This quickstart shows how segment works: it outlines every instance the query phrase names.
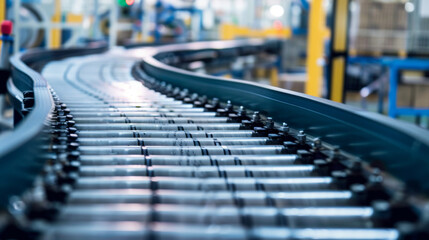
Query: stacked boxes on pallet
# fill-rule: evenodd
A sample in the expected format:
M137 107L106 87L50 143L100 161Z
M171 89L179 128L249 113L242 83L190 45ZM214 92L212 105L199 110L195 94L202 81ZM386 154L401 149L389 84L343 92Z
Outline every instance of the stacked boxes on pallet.
M350 44L351 51L359 55L375 56L390 55L400 56L407 54L429 55L429 0L394 1L372 0L355 0L354 2L359 7L352 10L352 27L357 27L357 29L351 29L356 33L351 35ZM396 103L398 107L422 108L429 108L429 80L420 73L417 74L409 71L402 72L402 79L397 91L397 101ZM407 13L405 5L410 4ZM356 20L359 24L353 24Z
M396 55L406 51L406 31L408 23L407 18L407 13L405 10L403 2L390 1L358 0L354 3L357 3L359 7L359 11L355 11L354 14L359 14L358 18L354 17L352 21L354 20L359 22L355 37L355 39L352 39L350 49L354 50L357 54L364 55L382 55L380 54Z

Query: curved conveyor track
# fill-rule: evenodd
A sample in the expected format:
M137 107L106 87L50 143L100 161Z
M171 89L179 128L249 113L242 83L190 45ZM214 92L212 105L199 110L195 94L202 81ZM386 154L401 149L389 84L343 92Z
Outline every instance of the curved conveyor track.
M56 109L54 115L64 123L55 126L57 130L67 126L67 152L58 157L64 159L66 176L61 178L64 182L61 189L52 190L48 197L54 201L65 201L56 220L47 226L42 238L46 240L61 239L156 239L160 240L179 239L250 239L254 240L307 239L398 239L398 230L378 227L382 217L382 208L358 203L358 192L342 187L339 182L341 177L334 174L323 174L323 161L308 162L305 158L305 151L311 151L320 146L306 138L303 133L288 133L288 126L283 126L278 134L287 134L289 145L273 140L276 136L261 133L251 126L273 128L273 122L258 113L227 105L216 111L216 100L204 107L171 97L145 86L131 75L132 66L137 60L118 53L107 53L85 57L77 57L49 63L41 73L52 88ZM308 150L290 151L290 145L298 146L302 145L309 146ZM227 113L232 110L236 111L235 119L244 120L247 124L231 120ZM53 150L63 147L54 143L48 148Z

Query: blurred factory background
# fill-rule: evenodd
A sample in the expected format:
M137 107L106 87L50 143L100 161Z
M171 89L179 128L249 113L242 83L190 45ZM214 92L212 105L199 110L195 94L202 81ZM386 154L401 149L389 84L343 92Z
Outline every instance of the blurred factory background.
M213 63L207 68L204 61L193 62L182 67L195 71L258 82L326 98L415 123L423 127L428 128L429 102L429 83L427 76L429 63L429 1L422 0L234 0L24 0L0 0L0 21L7 19L14 23L12 52L17 52L32 48L47 48L51 49L86 45L90 42L104 40L113 48L118 46L162 44L176 42L227 40L246 38L282 39L282 52L237 57Z

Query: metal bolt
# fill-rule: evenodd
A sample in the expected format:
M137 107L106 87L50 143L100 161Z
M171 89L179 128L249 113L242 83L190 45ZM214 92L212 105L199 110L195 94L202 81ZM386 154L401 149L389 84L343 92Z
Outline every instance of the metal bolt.
M256 122L260 122L261 118L259 111L255 111L253 114L252 119L252 121L256 123Z
M66 120L69 121L73 119L73 115L67 114L66 116Z
M313 144L312 144L314 149L320 149L322 146L322 142L320 138L315 138L313 142Z
M287 135L288 134L290 129L287 123L283 123L279 130L280 130L281 133L283 133L283 135Z
M191 101L196 101L198 98L198 94L197 93L193 93L190 98Z
M67 121L67 127L74 127L75 123L75 121L71 120L69 121Z
M242 106L241 105L238 111L238 114L236 115L241 116L246 116L247 114L245 108Z
M338 146L334 146L330 152L330 156L331 160L338 160L338 159L340 156L340 148Z
M212 100L212 104L215 108L219 103L219 99L217 98L213 98Z
M74 127L71 127L67 128L68 132L71 133L76 133L77 131L78 130Z
M68 153L67 156L67 160L70 161L74 161L78 160L80 156L80 152L78 151L72 151Z
M68 141L72 142L77 140L78 139L78 135L74 133L72 133L67 136L68 140Z
M366 189L365 185L361 184L354 184L350 186L350 189L353 194L353 198L354 198L356 202L362 204L366 202L367 195L366 194Z
M270 117L268 117L267 120L265 127L268 129L274 129L274 122L272 118Z
M179 94L180 92L180 88L177 87L173 89L172 95L175 96Z
M14 215L22 215L26 208L26 204L17 196L11 196L9 200L9 208L8 208L11 214L12 213Z
M161 82L158 89L161 91L161 92L165 90L167 85L166 82Z
M380 174L381 171L377 168L375 169L374 169L372 174L369 177L369 182L372 184L382 183L383 182L383 178Z
M79 148L79 144L75 142L72 142L67 145L67 150L70 151L74 151L78 149Z
M225 110L230 111L231 111L233 110L233 106L230 100L229 101L228 99L227 104L225 108Z
M67 164L63 165L63 171L67 173L71 172L75 172L79 171L80 167L80 162L76 161L69 161Z
M297 138L300 144L305 144L306 140L306 135L302 129L301 132L300 130L297 136Z
M380 219L389 219L390 217L390 212L391 206L389 202L382 200L377 200L372 202L372 207L374 211L374 217Z

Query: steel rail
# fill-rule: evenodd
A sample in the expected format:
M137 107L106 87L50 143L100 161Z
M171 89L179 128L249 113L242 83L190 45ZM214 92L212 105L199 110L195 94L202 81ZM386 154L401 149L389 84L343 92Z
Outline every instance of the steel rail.
M303 130L310 135L320 137L324 141L340 148L373 164L392 174L406 183L410 183L409 188L429 193L429 163L427 159L429 152L429 131L423 129L414 125L398 121L382 115L361 110L342 104L279 88L257 84L248 81L218 77L183 70L163 63L163 59L170 57L183 55L204 49L219 52L234 48L236 49L253 47L262 43L257 41L242 41L225 44L217 42L177 44L151 48L146 51L138 50L134 52L135 56L139 56L144 60L139 64L134 65L134 76L142 79L141 71L159 80L190 91L210 97L217 97L224 101L230 100L238 105L242 105L250 109L263 109L263 113L279 122L286 121L293 128Z

